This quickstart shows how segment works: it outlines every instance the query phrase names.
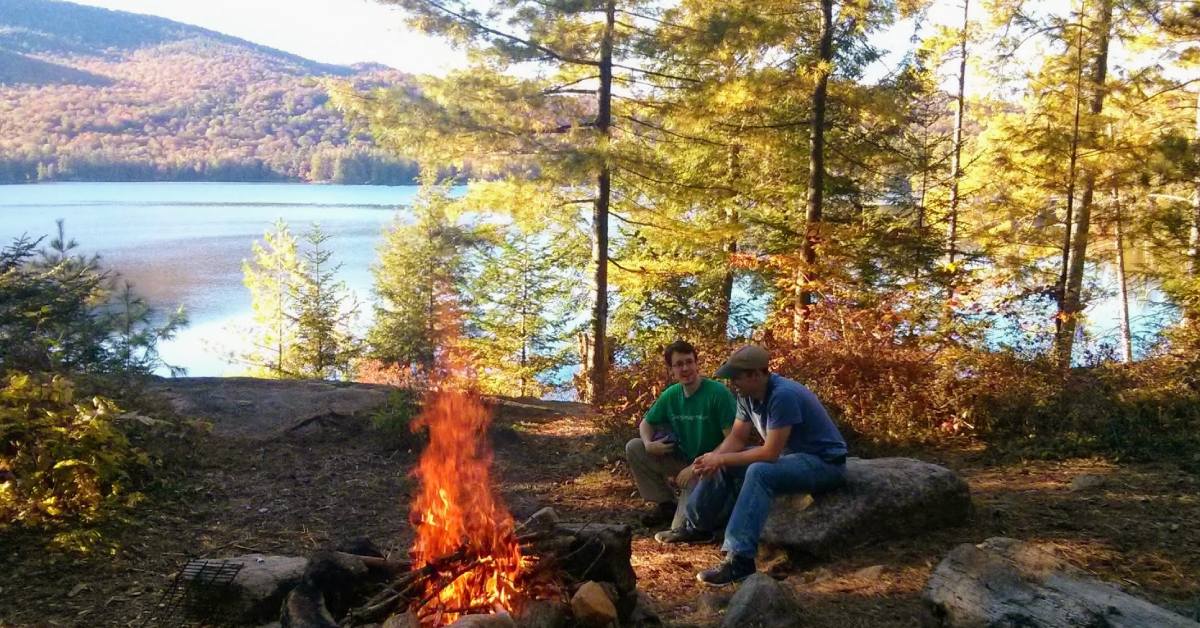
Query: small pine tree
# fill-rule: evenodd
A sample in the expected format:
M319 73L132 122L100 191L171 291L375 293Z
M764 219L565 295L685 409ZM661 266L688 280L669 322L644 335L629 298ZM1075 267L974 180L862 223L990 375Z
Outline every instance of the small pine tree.
M148 375L161 365L174 376L185 374L185 369L165 363L157 351L158 342L169 340L183 327L189 323L184 309L180 307L170 314L161 325L156 325L157 312L141 297L134 292L132 283L125 281L122 288L116 295L107 317L106 326L112 330L108 343L115 371L130 376Z
M295 238L284 221L278 219L264 235L262 243L253 243L253 260L243 261L244 284L252 295L252 325L247 347L233 352L233 359L250 367L248 373L253 376L272 378L289 378L302 376L297 351L296 312L294 308L293 287L302 280L303 272Z
M479 273L470 286L474 307L471 319L471 346L477 357L480 381L486 391L519 396L539 396L550 390L549 378L570 360L567 350L570 318L569 303L573 287L581 283L582 278L565 269L577 267L576 258L586 256L586 248L568 238L556 238L551 234L533 234L510 227L500 234L495 245L481 257Z
M94 370L100 370L105 362L104 343L108 331L103 323L100 308L111 295L112 273L100 267L99 256L86 257L75 252L79 245L77 241L66 237L64 220L56 221L57 234L40 253L41 259L33 264L32 269L44 289L40 295L42 302L32 304L40 307L27 312L39 321L31 326L34 333L29 341L35 344L36 363L28 365L36 370L60 372Z
M332 252L324 246L330 236L322 230L317 223L303 236L308 246L303 254L300 273L290 288L289 298L294 302L294 314L290 315L295 328L295 343L294 353L300 376L323 379L335 378L347 373L359 350L350 328L358 309L344 282L334 279L342 264L330 264Z
M126 282L122 290L114 292L112 288L116 274L101 267L98 256L85 257L74 252L79 243L66 237L64 223L59 220L57 234L38 255L38 246L43 239L18 238L0 251L0 373L10 371L106 374L130 377L147 375L163 365L174 374L180 371L162 362L157 351L158 342L169 339L188 322L181 307L159 324L154 323L161 318Z
M447 340L447 325L457 322L468 269L463 251L477 240L471 230L453 223L446 210L452 201L445 187L426 184L413 207L415 222L407 225L398 221L386 230L379 252L379 261L373 268L376 300L374 322L367 335L368 356L377 362L418 373L427 373L434 365Z

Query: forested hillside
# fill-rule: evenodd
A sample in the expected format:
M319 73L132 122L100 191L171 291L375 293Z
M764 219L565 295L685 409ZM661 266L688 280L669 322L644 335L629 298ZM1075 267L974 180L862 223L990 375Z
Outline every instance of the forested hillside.
M414 172L410 163L377 152L369 136L353 134L337 112L324 106L328 98L320 80L332 77L350 80L361 87L403 85L404 74L379 65L336 66L323 64L204 29L159 18L47 0L0 0L0 184L46 180L301 180L358 183L408 183Z

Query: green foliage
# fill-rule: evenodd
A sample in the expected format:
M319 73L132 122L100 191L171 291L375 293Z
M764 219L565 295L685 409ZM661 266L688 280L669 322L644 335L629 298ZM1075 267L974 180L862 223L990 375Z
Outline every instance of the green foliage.
M290 322L296 327L295 356L301 377L324 379L332 379L349 375L351 362L361 353L357 341L351 334L350 327L357 313L357 303L352 302L345 283L334 279L341 265L330 265L332 252L323 247L329 236L315 223L304 235L307 246L302 257L301 272L297 282L289 286L289 298L295 302L295 313Z
M0 393L0 524L13 523L35 525L55 520L77 518L86 520L97 515L103 507L134 498L127 488L132 471L150 462L145 454L133 446L113 421L120 410L109 400L99 396L84 400L76 399L72 383L62 376L33 376L25 374L9 374Z
M38 372L112 374L128 379L148 375L161 366L177 370L161 361L157 351L158 342L169 338L188 322L180 308L163 320L138 296L127 281L119 291L113 289L116 274L102 268L98 257L84 257L73 252L79 245L66 237L63 222L59 220L57 235L39 253L37 247L40 241L22 237L0 250L0 372L11 370Z
M323 247L329 236L314 224L304 236L307 246L302 253L287 224L280 218L260 241L253 244L254 259L243 261L243 280L252 297L253 324L245 347L232 351L231 360L247 365L250 375L269 378L306 378L329 379L347 376L352 362L361 351L349 328L358 306L351 302L345 283L334 279L339 266L330 264L331 252Z
M480 242L472 230L453 221L449 215L451 200L448 189L426 182L412 209L414 223L397 221L386 230L379 251L379 262L373 267L375 292L377 299L373 324L367 335L367 355L375 361L427 373L449 341L455 337L462 322L463 294L468 279L467 250Z
M233 359L248 366L250 375L271 378L299 377L301 370L296 352L296 329L292 322L294 315L293 287L302 281L303 274L296 240L285 222L280 219L265 233L261 243L256 241L253 245L253 260L243 260L243 282L251 294L253 327L245 346L234 351Z
M418 393L411 389L398 389L389 393L388 397L384 404L378 408L371 418L372 429L382 438L385 447L393 449L411 448L419 443L419 439L412 429L412 422L420 410Z
M541 396L555 388L554 374L573 359L567 349L572 330L572 296L581 279L573 269L580 268L587 254L585 245L579 239L545 234L530 234L516 227L500 228L492 245L481 252L478 271L469 288L472 304L468 344L474 356L479 384L484 392L514 396Z
M1117 4L1103 0L1074 5L998 0L929 38L893 72L873 83L862 78L883 56L869 37L929 4L921 1L646 3L633 1L469 3L396 0L412 25L470 50L472 69L420 81L419 89L362 90L343 83L331 100L383 144L434 169L472 164L486 176L450 207L480 215L499 213L529 240L498 239L467 293L451 280L454 310L465 314L483 372L522 381L532 332L521 290L536 284L508 271L555 256L535 249L591 228L593 259L576 257L564 274L593 275L592 294L611 300L609 409L639 414L668 380L657 351L679 336L698 343L707 356L725 352L730 338L754 339L773 348L781 372L810 384L856 435L883 442L972 437L995 443L1035 443L1050 451L1107 451L1147 456L1155 440L1176 452L1192 443L1194 391L1175 383L1187 369L1168 364L1187 344L1170 336L1153 359L1135 368L1047 359L1055 343L1069 356L1072 325L1087 324L1081 307L1103 294L1110 267L1124 267L1128 284L1162 295L1195 328L1200 260L1192 233L1199 233L1196 95L1181 77L1196 58L1194 21L1168 3ZM451 256L412 253L386 283L398 284ZM966 118L955 124L956 97L944 88L964 60L967 70ZM375 333L376 346L432 327L414 318ZM819 13L833 3L832 55L823 54ZM562 299L583 300L549 288L537 301L556 320ZM956 127L962 129L961 165L950 174ZM1137 53L1121 58L1113 40ZM614 66L603 53L611 40ZM823 127L810 124L823 109Z

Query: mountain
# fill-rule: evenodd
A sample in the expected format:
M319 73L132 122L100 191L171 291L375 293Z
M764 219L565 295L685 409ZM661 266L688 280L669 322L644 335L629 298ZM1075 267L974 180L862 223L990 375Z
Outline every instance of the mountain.
M352 132L339 113L325 106L328 98L320 82L329 79L349 80L360 87L406 84L406 74L377 64L346 66L325 64L209 30L161 18L49 0L0 0L0 184L44 180L329 180L341 182L388 183L411 182L416 167L380 152L366 135Z

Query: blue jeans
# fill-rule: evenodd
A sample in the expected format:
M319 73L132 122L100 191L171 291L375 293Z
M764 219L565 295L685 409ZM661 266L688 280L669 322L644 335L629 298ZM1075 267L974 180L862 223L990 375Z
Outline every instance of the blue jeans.
M688 499L687 516L689 525L699 530L714 531L727 521L723 551L752 559L756 556L759 539L766 522L773 497L777 494L807 493L814 494L832 490L842 485L845 480L845 464L828 464L817 456L801 453L782 455L775 462L756 462L744 467L727 467L710 476L701 479Z

